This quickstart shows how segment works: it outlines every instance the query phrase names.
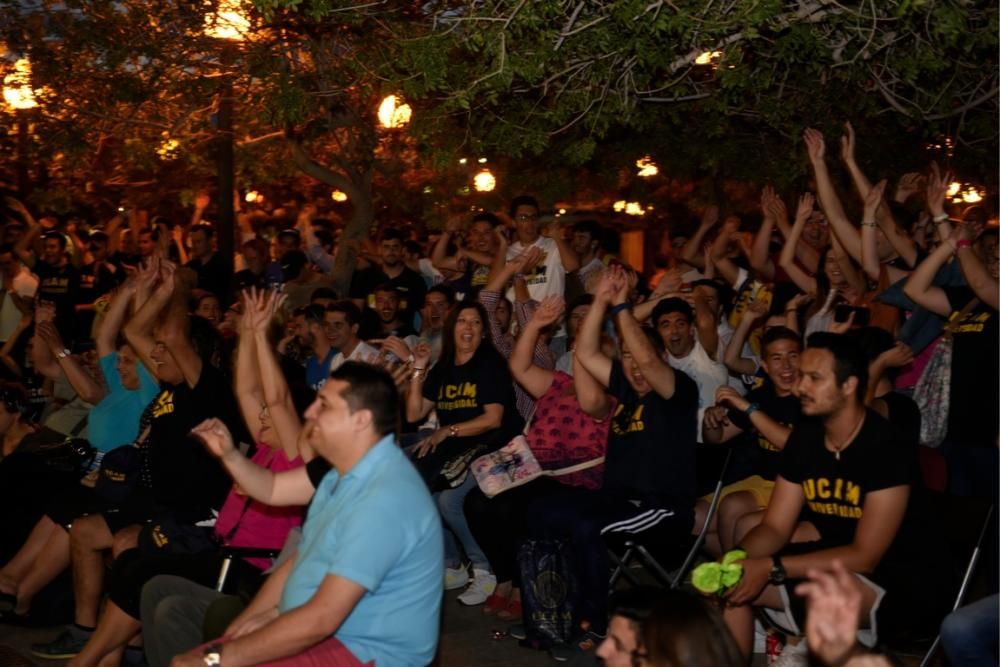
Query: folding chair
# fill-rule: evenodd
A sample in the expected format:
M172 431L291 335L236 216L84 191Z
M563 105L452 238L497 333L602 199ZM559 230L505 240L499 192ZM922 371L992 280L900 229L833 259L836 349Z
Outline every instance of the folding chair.
M981 556L983 542L990 526L993 513L995 507L991 505L986 511L984 520L964 571L962 579L951 610L953 612L962 606L968 592L969 586ZM931 645L920 664L920 667L929 667L940 645L940 632L935 637Z
M223 592L233 560L236 558L275 558L279 555L280 551L275 549L244 547L223 547L221 551L223 558L220 569L215 588L216 591Z
M721 491L725 483L725 478L734 449L729 448L727 452L716 482L704 523L689 548L679 568L675 570L673 575L656 559L645 545L635 540L625 541L625 552L620 557L610 548L609 553L614 567L609 583L609 590L613 592L622 575L634 585L639 585L639 581L630 570L633 560L652 574L664 585L671 589L677 588L700 552L721 499Z

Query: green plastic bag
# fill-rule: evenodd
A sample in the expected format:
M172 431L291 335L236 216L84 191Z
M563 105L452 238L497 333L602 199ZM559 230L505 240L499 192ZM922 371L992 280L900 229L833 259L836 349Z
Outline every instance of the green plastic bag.
M703 594L722 596L739 583L743 574L743 568L740 561L747 559L747 554L744 550L736 549L725 554L721 562L708 562L700 565L692 571L692 585Z

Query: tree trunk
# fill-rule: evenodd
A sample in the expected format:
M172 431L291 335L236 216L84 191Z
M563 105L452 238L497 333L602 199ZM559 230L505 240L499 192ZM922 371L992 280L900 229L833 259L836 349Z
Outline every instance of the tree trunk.
M355 178L351 178L346 175L319 164L310 158L302 146L295 138L288 136L288 141L295 163L303 172L324 183L343 191L352 202L354 213L347 223L343 231L337 248L332 276L333 286L340 298L347 298L357 256L362 244L367 237L374 221L374 204L372 190L372 181L374 170L370 166L364 173L354 172Z

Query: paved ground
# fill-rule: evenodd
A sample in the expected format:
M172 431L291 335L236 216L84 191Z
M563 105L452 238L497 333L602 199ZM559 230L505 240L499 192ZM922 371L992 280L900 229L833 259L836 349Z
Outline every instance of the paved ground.
M508 636L494 640L494 631L506 631L507 625L482 614L479 607L467 608L456 602L454 594L448 594L444 605L443 624L439 655L434 667L491 667L501 665L515 665L519 667L554 666L558 664L545 653L518 647L518 641ZM33 665L62 665L60 661L33 660L28 652L31 643L51 640L58 632L60 628L41 628L29 629L0 625L0 667L29 667ZM904 657L904 665L916 667L920 661L911 657ZM765 664L763 656L756 656L753 666L761 666ZM588 667L597 664L590 660ZM572 667L586 667L583 663Z
M445 601L442 633L438 667L464 667L510 665L530 667L545 665L552 666L557 664L544 653L519 647L516 640L507 636L501 639L493 639L495 630L506 631L507 625L482 614L479 607L473 608L464 607L455 600L456 595L449 594ZM47 661L35 659L27 652L31 644L48 640L58 634L59 628L35 628L31 629L0 625L0 667L18 667L35 664L56 666L64 663L57 661Z

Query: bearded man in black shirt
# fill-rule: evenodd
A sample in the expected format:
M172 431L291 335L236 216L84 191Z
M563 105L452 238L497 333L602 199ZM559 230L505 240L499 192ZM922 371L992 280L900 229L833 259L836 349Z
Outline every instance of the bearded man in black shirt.
M804 579L810 570L828 570L836 559L861 580L863 619L870 614L869 625L874 629L873 617L885 591L871 580L878 579L878 567L893 541L904 517L910 492L911 464L897 430L863 403L868 377L867 359L855 342L841 334L813 334L801 360L798 391L804 417L789 436L783 451L773 494L763 522L742 539L740 546L748 553L741 582L729 593L724 616L742 651L749 656L753 646L753 605L785 611L794 632L803 627L801 600L790 595L792 581ZM820 539L796 544L789 544L801 517L815 528Z

